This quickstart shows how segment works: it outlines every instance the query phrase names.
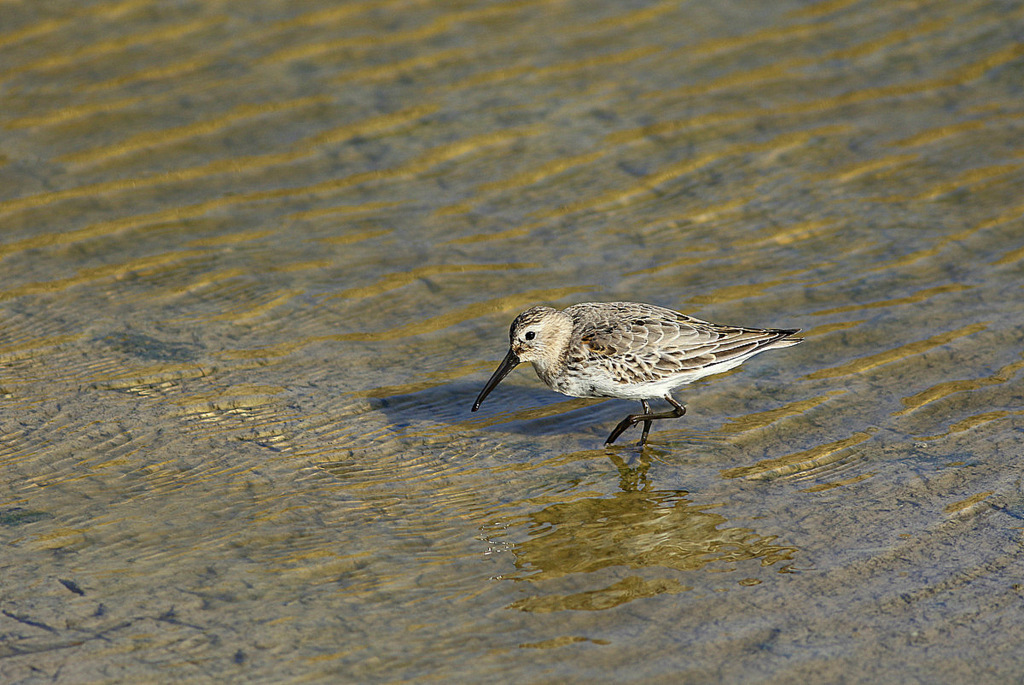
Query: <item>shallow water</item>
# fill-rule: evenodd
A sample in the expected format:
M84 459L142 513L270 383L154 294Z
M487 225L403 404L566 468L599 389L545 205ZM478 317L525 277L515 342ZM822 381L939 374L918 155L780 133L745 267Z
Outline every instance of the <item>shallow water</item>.
M1008 682L1024 670L1022 295L1024 240L1021 6L1018 2L421 2L5 2L0 47L0 525L4 540L0 675L5 682L227 680L560 682L585 680L823 682ZM739 369L680 390L686 418L656 423L647 451L601 443L633 403L574 400L549 392L526 366L508 378L474 415L468 407L505 351L508 322L527 305L618 299L653 302L726 324L804 328L806 343L758 356Z

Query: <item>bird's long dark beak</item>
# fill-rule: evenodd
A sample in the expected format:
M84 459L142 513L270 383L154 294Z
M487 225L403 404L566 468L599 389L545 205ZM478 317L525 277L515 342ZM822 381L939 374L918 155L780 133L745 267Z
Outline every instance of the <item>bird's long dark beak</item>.
M520 364L520 359L511 348L510 348L504 359L492 375L476 399L472 407L473 412L477 411L486 397L514 368Z

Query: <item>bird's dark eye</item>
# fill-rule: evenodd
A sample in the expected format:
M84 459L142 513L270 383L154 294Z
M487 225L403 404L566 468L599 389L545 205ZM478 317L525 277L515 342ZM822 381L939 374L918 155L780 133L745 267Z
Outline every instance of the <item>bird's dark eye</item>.
M525 333L524 338L526 340L533 340L537 334L533 331L529 331Z

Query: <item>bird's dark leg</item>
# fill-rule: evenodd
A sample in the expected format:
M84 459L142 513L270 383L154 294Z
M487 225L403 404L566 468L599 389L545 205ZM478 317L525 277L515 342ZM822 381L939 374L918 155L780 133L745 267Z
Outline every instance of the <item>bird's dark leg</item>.
M672 405L673 409L660 413L651 413L649 406L645 400L640 400L644 410L644 414L629 415L618 424L607 439L605 444L610 445L627 429L642 421L644 422L644 428L639 445L643 446L646 442L652 420L682 417L685 413L685 407L673 399L670 395L666 394L663 398Z
M641 438L638 445L642 446L646 444L649 432L652 425L652 420L648 419L644 421L644 425ZM641 400L644 415L647 415L651 413L650 408L646 400Z

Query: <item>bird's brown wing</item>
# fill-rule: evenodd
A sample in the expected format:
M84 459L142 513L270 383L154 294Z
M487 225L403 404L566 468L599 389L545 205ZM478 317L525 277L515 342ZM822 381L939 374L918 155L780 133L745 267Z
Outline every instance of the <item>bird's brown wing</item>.
M717 325L664 308L638 303L615 303L616 306L582 307L573 313L579 337L579 349L616 367L631 383L652 382L669 376L718 364L749 355L780 340L794 331L770 329L766 330Z

